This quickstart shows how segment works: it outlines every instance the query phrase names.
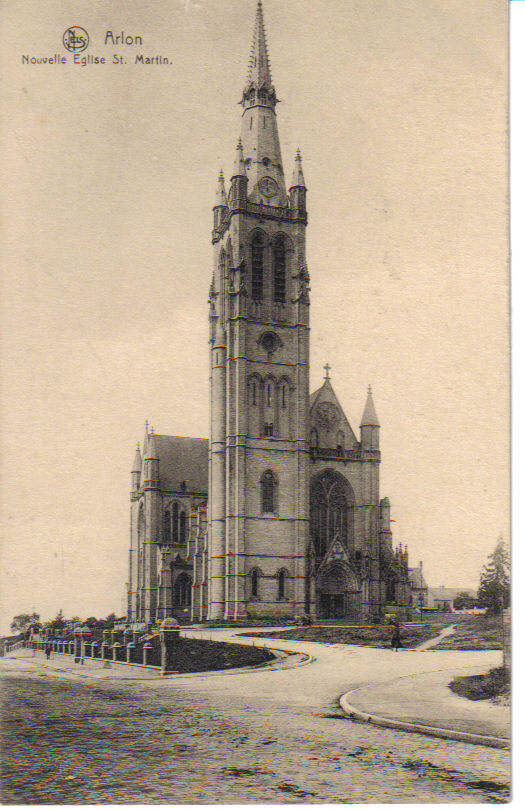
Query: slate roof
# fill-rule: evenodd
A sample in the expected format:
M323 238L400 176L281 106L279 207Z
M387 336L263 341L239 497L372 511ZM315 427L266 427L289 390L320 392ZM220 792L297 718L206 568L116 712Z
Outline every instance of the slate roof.
M186 492L208 494L208 439L172 436L155 434L155 446L159 460L161 490L181 492L181 482L186 481Z

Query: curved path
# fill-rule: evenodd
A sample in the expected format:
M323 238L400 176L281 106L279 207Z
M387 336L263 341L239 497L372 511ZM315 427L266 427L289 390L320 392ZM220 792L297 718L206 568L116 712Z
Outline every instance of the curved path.
M500 664L500 652L408 652L288 640L238 637L239 630L184 629L183 635L247 644L251 643L311 655L311 663L293 668L271 668L193 675L180 675L121 684L92 678L98 689L116 689L139 695L144 706L170 706L164 725L174 734L179 734L181 720L169 720L169 711L190 721L188 742L198 746L178 785L177 803L200 801L204 803L283 802L461 802L500 801L509 785L509 751L479 747L457 741L433 738L352 722L339 708L339 696L353 689L386 687L395 680L437 676L441 673L475 674ZM77 792L70 803L84 803L85 795ZM28 670L28 660L18 662Z

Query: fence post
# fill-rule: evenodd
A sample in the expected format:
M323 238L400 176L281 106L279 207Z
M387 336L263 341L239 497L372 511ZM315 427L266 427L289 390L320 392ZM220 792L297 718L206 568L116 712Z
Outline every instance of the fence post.
M162 621L160 630L161 650L161 675L174 670L176 659L176 651L177 645L180 639L180 627L176 619L169 617Z
M82 645L81 628L78 624L74 629L74 663L80 663L82 654Z
M148 642L143 645L143 664L144 666L148 665L148 661L149 653L152 649L152 645Z
M135 649L135 645L131 642L129 642L126 646L126 662L128 663L132 663L133 659L133 652Z

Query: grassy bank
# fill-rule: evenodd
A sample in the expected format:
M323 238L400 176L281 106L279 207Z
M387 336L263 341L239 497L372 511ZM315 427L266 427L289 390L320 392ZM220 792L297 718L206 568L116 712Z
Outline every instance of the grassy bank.
M442 650L493 650L502 648L502 621L501 616L489 617L482 615L476 615L464 620L456 626L456 632L439 643L435 649Z
M390 647L393 628L386 626L352 627L332 627L314 626L312 627L303 627L282 631L264 632L264 638L272 638L340 644L349 644L382 648ZM410 649L438 635L443 626L442 622L435 624L427 624L414 626L406 625L401 627L401 638L402 646ZM255 632L241 634L245 636L255 636L260 635Z
M503 667L491 669L488 673L480 675L456 677L449 685L449 688L456 694L474 701L480 700L510 697L510 672Z

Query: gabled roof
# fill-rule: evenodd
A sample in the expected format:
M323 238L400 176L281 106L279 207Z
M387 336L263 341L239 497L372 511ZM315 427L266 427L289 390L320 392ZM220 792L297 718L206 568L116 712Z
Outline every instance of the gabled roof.
M427 586L425 581L423 575L421 568L419 566L414 568L409 568L408 572L409 578L410 583L413 588L422 589L426 588Z
M316 426L315 410L318 404L322 402L328 402L336 405L342 417L342 421L330 431L324 435L328 439L330 434L334 434L338 429L346 430L348 436L348 440L347 448L351 448L353 444L357 444L357 439L331 384L330 378L326 376L322 386L310 395L310 427L312 428ZM320 447L322 447L323 436L319 435Z
M207 494L208 490L208 439L162 435L155 434L155 448L159 459L160 477L160 486L162 490L181 492L183 480L187 492Z

